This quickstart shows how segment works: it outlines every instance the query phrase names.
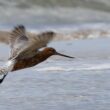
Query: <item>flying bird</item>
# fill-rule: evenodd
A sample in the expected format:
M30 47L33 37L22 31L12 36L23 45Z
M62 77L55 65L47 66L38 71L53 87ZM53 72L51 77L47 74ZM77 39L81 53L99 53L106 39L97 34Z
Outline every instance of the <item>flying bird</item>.
M37 65L37 64L42 62L49 58L49 57L53 55L57 55L70 58L74 58L75 57L68 56L57 52L54 48L50 47L47 47L47 44L55 37L56 33L51 31L45 32L38 34L35 36L29 36L26 31L25 27L23 25L19 25L15 27L12 31L10 36L9 43L11 49L10 56L8 60L4 66L0 68L0 75L4 75L3 76L0 80L0 83L2 83L7 75L8 73L9 72L10 72L26 68L31 67ZM42 48L45 47L42 51L40 50L38 50Z

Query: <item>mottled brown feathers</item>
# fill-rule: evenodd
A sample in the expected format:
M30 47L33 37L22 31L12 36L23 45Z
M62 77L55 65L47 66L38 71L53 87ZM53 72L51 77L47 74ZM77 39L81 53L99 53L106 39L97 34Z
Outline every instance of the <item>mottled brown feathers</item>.
M31 67L36 65L42 62L52 55L54 54L53 52L53 54L48 52L49 50L50 49L46 49L48 50L47 52L45 48L43 51L39 51L36 55L30 58L23 59L19 60L21 59L17 60L17 61L14 66L14 67L12 71L14 71L22 69Z

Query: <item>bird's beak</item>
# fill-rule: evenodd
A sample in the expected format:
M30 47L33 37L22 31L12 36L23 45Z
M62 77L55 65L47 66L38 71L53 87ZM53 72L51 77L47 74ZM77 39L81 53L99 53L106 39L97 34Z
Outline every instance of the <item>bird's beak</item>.
M66 55L56 52L55 55L57 55L69 58L76 58L74 57L73 57Z

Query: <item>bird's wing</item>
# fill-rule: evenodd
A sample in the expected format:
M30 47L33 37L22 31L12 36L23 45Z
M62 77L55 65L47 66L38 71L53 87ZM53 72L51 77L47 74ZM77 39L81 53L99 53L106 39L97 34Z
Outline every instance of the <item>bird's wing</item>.
M46 47L49 42L52 41L52 40L56 34L55 32L51 31L45 31L47 32L43 32L36 35L37 36L30 37L30 40L29 40L31 44L30 49L32 46L34 50L35 48L37 50L41 48Z
M27 36L26 31L24 26L20 25L16 27L15 27L13 31L12 32L11 36L13 37L10 38L10 42L12 50L11 54L11 58L14 57L18 56L18 55L23 57L23 56L27 57L31 55L33 53L34 53L39 49L46 46L53 38L55 34L55 33L50 31L41 33L33 36Z
M21 52L25 50L25 48L27 48L28 39L25 33L25 27L23 25L19 25L17 26L13 29L13 30L11 34L10 40L11 52L11 57L10 55L11 58L15 57L21 53Z
M27 39L25 32L26 34L25 27L23 25L19 25L15 27L14 28L11 33L10 39L9 40L11 48L12 47L21 42L22 41L24 41L28 39L28 37Z
M27 58L34 57L32 56L36 55L37 51L39 51L39 49L44 47L47 46L47 45L53 38L55 34L54 32L48 31L50 32L45 32L32 36L28 36L28 40L29 38L27 46L19 55L19 58L23 58L21 59Z

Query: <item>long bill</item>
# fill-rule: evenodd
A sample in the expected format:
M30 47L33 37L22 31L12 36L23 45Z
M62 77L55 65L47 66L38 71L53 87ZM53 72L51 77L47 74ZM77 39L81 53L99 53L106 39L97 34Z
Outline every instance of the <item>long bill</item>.
M73 57L66 55L56 52L55 55L57 55L69 58L76 58L74 57Z

